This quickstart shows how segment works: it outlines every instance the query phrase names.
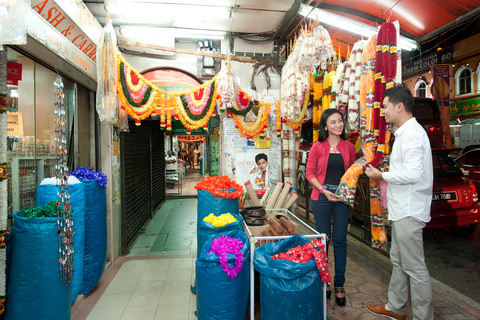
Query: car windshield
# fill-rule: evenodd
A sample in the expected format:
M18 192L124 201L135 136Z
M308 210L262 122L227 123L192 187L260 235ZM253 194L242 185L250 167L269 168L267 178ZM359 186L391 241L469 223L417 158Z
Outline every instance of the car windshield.
M480 148L476 150L470 151L467 153L459 157L456 161L458 163L462 165L473 166L480 166Z
M445 153L433 153L432 155L433 165L434 177L459 177L464 175L461 170L455 162Z

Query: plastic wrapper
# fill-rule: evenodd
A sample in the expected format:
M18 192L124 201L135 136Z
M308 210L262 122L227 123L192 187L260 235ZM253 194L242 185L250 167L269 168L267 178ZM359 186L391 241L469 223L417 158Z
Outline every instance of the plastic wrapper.
M97 103L96 108L100 121L104 121L116 124L118 119L117 98L116 89L117 91L117 74L116 41L116 35L111 21L107 21L102 33L100 39L97 49Z
M2 0L0 3L0 45L4 44L15 45L22 45L27 43L27 36L26 32L27 26L27 18L31 11L31 0Z

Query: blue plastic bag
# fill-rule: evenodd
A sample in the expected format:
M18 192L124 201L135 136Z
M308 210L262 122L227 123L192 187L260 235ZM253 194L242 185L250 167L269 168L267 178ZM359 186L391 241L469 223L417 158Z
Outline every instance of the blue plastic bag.
M5 312L8 319L70 320L71 283L62 283L59 274L60 266L58 261L59 253L57 218L36 218L30 219L17 216L18 212L13 213L14 222L11 229L12 243L7 295Z
M73 239L74 241L73 247L74 251L73 257L74 261L73 266L73 279L71 282L72 289L71 300L72 305L80 292L80 288L83 280L84 258L85 225L85 211L86 209L85 186L81 183L69 185L70 203L73 211L74 235ZM36 191L36 205L44 205L53 200L57 201L57 189L56 185L38 185Z
M242 231L236 230L212 235L205 243L202 248L200 256L196 261L197 307L197 313L198 319L205 320L245 320L247 313L249 298L250 262L250 248L249 240L246 234ZM213 239L217 238L223 236L227 236L238 239L244 242L242 250L244 258L241 272L233 279L221 268L218 255L214 253L207 253L210 251ZM231 253L228 260L229 264L233 266L236 257Z
M214 196L207 190L198 190L197 205L197 232L199 227L199 222L203 220L207 216L211 213L214 213L214 215L219 216L220 214L229 212L229 213L238 215L239 211L239 199L230 199ZM228 189L234 191L236 189Z
M299 245L303 245L310 240L300 235L296 235L281 241L263 245L255 250L253 263L254 267L260 274L260 286L261 320L267 320L290 319L302 320L323 319L323 310L321 286L321 278L314 259L306 263L298 263L287 260L274 260L271 256L277 253L284 252Z
M203 219L198 222L197 243L197 257L199 257L202 248L204 244L212 234L222 233L235 230L243 231L243 227L242 223L243 221L243 217L237 214L231 214L237 221L222 227L214 227L211 223L203 221Z
M106 187L102 187L98 185L97 180L83 180L81 184L85 184L86 205L85 224L85 229L84 270L82 283L80 293L87 294L93 289L100 279L104 270L106 262L107 240L106 203Z

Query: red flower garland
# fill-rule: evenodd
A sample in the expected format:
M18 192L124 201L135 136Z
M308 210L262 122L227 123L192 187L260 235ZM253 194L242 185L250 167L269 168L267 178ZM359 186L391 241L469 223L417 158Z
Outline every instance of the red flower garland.
M287 260L299 263L305 263L310 261L314 258L321 277L321 282L332 282L328 268L329 267L328 262L325 251L325 245L318 240L314 239L302 246L300 245L294 248L290 249L284 253L277 253L271 257L275 260Z
M194 188L197 190L206 190L210 192L214 196L230 199L235 199L240 197L243 193L243 187L233 181L227 176L221 176L223 177L215 176L211 177L207 176L207 177L202 178L200 182L196 184ZM228 190L233 188L237 191L230 191Z

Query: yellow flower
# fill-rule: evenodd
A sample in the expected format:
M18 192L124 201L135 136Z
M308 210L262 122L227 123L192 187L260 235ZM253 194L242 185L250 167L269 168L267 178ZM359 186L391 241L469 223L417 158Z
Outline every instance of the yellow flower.
M203 219L206 222L208 222L215 226L216 228L225 226L232 223L237 222L237 220L234 216L229 213L225 213L220 215L221 216L216 216L212 213L211 212L208 216Z

